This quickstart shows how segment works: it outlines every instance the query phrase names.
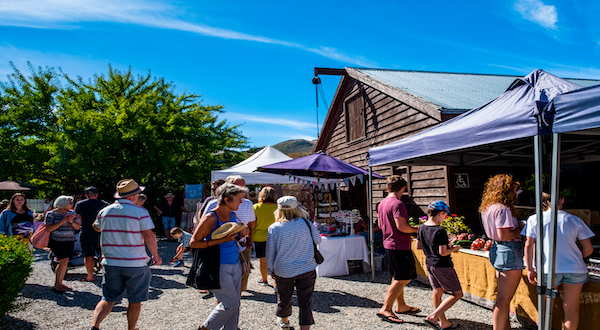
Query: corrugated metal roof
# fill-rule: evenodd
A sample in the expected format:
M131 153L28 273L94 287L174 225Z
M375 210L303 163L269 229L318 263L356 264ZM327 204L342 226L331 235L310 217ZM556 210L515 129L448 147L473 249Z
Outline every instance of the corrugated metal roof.
M396 87L434 103L445 109L472 109L487 103L505 92L515 79L522 78L521 76L482 74L473 74L438 72L379 69L352 68L388 85ZM584 79L570 79L566 79L583 87L600 84L600 80Z

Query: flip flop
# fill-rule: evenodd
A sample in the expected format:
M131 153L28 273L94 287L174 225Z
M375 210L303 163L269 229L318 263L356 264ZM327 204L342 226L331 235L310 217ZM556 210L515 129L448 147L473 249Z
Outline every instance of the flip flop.
M424 317L423 321L426 325L430 326L435 329L438 330L442 330L442 328L437 324L430 321L425 318Z
M96 279L90 280L89 280L86 278L82 278L81 281L86 282L94 282L95 280Z
M60 288L52 287L52 290L56 293L65 293L66 291L66 289Z
M383 320L381 321L384 321L390 323L394 323L398 324L399 323L403 323L404 321L396 316L397 315L386 315L379 313L375 314Z
M456 329L460 327L460 324L453 324L449 327L443 328L440 329L445 330Z
M415 314L420 312L421 311L420 308L416 307L411 307L409 310L402 312L397 311L394 313L399 314Z

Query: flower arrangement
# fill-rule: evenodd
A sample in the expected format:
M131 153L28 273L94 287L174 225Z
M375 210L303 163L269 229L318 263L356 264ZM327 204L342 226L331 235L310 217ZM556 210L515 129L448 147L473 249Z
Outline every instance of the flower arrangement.
M417 219L416 221L413 217L409 217L408 222L410 226L417 226L417 227L421 225L422 224L427 221L428 217L427 216L423 216Z
M452 214L452 216L447 217L445 221L441 223L440 226L446 229L448 233L457 235L463 233L472 233L471 228L467 226L464 222L465 218L464 216L457 216L456 214Z

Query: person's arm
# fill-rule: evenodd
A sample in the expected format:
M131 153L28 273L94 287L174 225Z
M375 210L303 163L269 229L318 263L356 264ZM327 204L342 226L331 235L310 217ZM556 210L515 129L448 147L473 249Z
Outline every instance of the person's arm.
M154 206L155 210L161 215L163 214L162 210L161 210L156 206Z
M416 227L410 226L406 218L401 216L399 217L395 217L394 219L396 227L398 230L404 233L417 233L418 229L418 227Z
M520 235L523 227L524 226L520 223L516 228L497 228L497 233L501 241L508 241L513 239Z
M537 283L537 272L534 270L533 259L535 252L536 239L533 237L527 237L525 244L525 252L524 250L525 257L525 261L528 275L527 273L528 280L531 284L536 285Z
M214 215L211 213L207 213L202 219L199 224L194 231L190 244L190 248L205 248L226 242L234 240L237 235L237 233L230 234L230 235L217 240L204 240L212 231L214 229L215 219Z
M420 250L424 249L423 248L422 243L421 245L421 241L417 240L416 243L416 248Z
M585 258L589 256L594 252L594 248L593 247L590 239L588 238L589 239L579 240L579 242L581 246L582 254L583 258Z
M146 245L152 256L155 265L161 265L162 261L158 251L156 237L152 229L142 230L142 235L144 239Z
M74 230L79 231L81 227L81 218L76 215L75 216L73 220L69 222Z
M461 247L462 246L456 245L452 245L454 246L450 247L446 244L443 244L439 246L439 254L442 256L447 256L456 251L459 251Z
M251 246L253 241L252 239L254 231L256 225L256 221L252 221L247 224L247 228L249 228L247 236L247 241L246 245L249 246Z
M75 214L68 214L61 220L57 223L50 225L46 225L46 231L50 232L54 231L60 227L63 224L68 221L72 224L75 217Z

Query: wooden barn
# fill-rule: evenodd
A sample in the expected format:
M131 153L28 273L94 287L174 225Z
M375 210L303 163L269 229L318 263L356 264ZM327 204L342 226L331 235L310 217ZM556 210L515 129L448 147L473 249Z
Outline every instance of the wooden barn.
M502 94L520 76L498 75L355 68L335 69L315 68L315 75L340 75L341 79L314 150L322 150L332 156L366 169L368 168L368 149L390 143L431 127L490 101ZM501 169L488 167L470 167L466 176L466 169L446 166L382 166L373 168L374 172L384 176L400 174L409 182L407 193L422 211L433 200L440 199L448 202L453 212L467 217L467 222L476 231L480 231L477 210L484 182L489 176L504 171L527 178L533 170L528 168ZM356 181L356 185L347 187L342 193L341 208L359 208L362 214L367 214L367 196L365 183ZM379 203L385 196L385 180L374 180L373 189L374 204ZM568 79L583 86L599 84L598 80ZM420 212L414 205L410 215L417 216ZM456 132L456 138L460 138L460 132Z

